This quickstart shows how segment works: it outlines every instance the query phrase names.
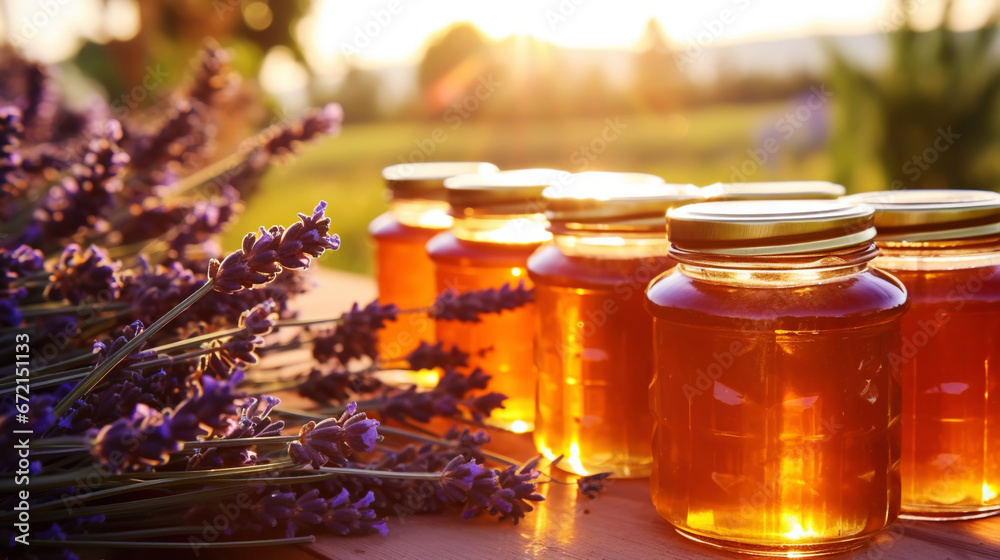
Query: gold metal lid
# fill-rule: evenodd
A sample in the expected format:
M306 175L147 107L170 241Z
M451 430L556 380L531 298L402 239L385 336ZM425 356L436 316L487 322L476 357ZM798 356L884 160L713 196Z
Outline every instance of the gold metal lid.
M545 188L565 182L568 172L551 169L523 169L481 174L464 174L448 178L444 182L447 199L452 209L451 213L456 216L487 215L520 215L541 213L539 198Z
M843 186L829 182L819 181L781 181L773 182L719 183L703 187L702 191L705 198L711 201L744 200L815 199L834 199L844 195L846 190Z
M573 175L567 183L545 189L541 194L552 233L566 233L575 231L637 233L663 233L666 228L665 212L669 209L703 200L699 188L689 184L668 184L662 181L636 182L637 177L624 177L620 175L640 175L636 174L610 174L602 176L590 176L580 179L578 175Z
M671 244L680 250L727 255L783 255L825 251L871 242L875 235L873 224L874 208L841 200L761 200L710 202L687 205L667 212Z
M1000 194L988 191L966 190L929 190L902 190L869 192L848 196L844 200L867 204L875 208L875 222L878 241L892 241L915 242L968 239L1000 234Z
M393 199L410 199L445 200L444 180L455 175L474 173L482 174L498 172L497 166L487 162L419 162L415 163L402 163L388 166L383 169L382 175Z

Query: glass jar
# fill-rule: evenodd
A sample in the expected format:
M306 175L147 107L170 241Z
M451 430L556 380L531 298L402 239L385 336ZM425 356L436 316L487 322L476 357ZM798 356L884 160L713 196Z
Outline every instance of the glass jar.
M427 252L434 264L437 291L454 290L458 292L515 286L522 282L530 289L532 283L526 272L527 259L542 243L551 239L539 201L542 190L557 183L567 173L546 169L527 169L486 174L462 175L445 180L448 199L455 221L452 230L435 235L427 244ZM448 345L454 344L470 355L469 368L478 367L491 376L489 390L506 394L505 408L494 411L488 423L517 432L527 432L534 428L536 381L532 357L532 347L535 324L535 304L530 304L516 309L483 316L480 323L438 320L435 327L437 339Z
M776 200L835 199L844 195L846 190L842 185L821 181L779 181L775 182L718 183L702 188L702 194L708 201L761 200Z
M659 512L685 537L720 548L773 556L810 556L854 548L897 518L900 499L899 459L901 389L898 366L890 357L900 351L900 320L909 303L904 287L890 274L868 267L875 255L872 208L835 200L777 201L700 202L667 212L672 257L680 264L651 283L646 294L647 310L654 316L655 377L650 389L650 405L654 415L652 498Z
M498 170L493 164L477 162L428 162L396 164L385 168L382 173L390 195L389 210L376 218L370 224L368 230L375 242L376 276L380 301L394 303L402 309L426 307L433 302L437 294L434 281L433 266L424 249L428 239L453 225L445 198L444 179L455 175L475 172L486 173ZM434 335L433 321L419 313L408 313L389 323L379 333L378 344L380 360L388 365L405 357L423 341L433 341Z
M847 198L868 203L876 209L877 243L882 251L874 266L893 273L906 287L913 303L903 319L903 346L896 358L903 372L902 508L904 517L935 520L980 518L1000 511L1000 411L1000 243L1000 194L982 191L940 190L916 190L867 193Z
M534 438L538 451L550 460L564 456L558 467L583 475L609 471L620 477L648 477L652 462L650 447L653 423L646 409L649 385L653 375L653 321L643 307L643 293L650 280L675 265L668 255L669 244L664 235L666 209L701 200L697 186L639 183L612 174L542 191L553 241L542 246L528 260L528 273L534 284L538 319L535 346L535 362L539 376Z

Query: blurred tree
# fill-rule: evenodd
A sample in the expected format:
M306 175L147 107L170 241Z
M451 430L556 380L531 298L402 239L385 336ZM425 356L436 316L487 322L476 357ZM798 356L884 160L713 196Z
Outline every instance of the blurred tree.
M655 19L650 19L647 23L640 43L643 47L636 57L635 88L642 108L654 112L669 112L684 104L689 93L690 85L688 78L677 65L672 48L663 29Z
M352 66L348 70L344 79L337 92L331 100L340 103L344 110L346 122L352 123L378 120L382 116L379 100L379 90L381 82L376 73Z
M418 86L424 101L425 113L436 117L450 104L465 95L476 86L476 82L481 76L484 66L488 63L490 43L485 39L480 31L472 23L459 23L449 28L438 38L430 43L418 68Z
M282 46L289 47L299 60L304 58L292 32L295 24L310 8L311 0L213 0L209 1L173 0L150 1L142 0L137 2L139 13L139 29L135 36L125 41L110 41L104 44L87 43L74 60L86 73L99 79L112 98L142 83L151 65L159 65L168 75L172 84L187 74L189 60L208 38L213 38L228 47L236 47L240 52L236 60L242 73L249 75L257 72L264 56L271 47ZM97 70L106 67L110 56L118 75L106 76Z
M915 5L899 0L894 11L903 20L900 27L886 34L890 52L888 65L881 73L874 75L856 67L834 48L830 49L833 60L833 90L838 109L833 153L837 179L850 188L858 184L863 191L875 188L954 188L996 189L1000 181L997 134L997 97L1000 92L1000 63L996 55L999 11L996 6L985 24L973 32L955 32L950 24L955 2L946 1L940 22L930 31L915 31L912 18Z
M628 112L629 107L622 91L613 88L601 67L596 65L591 67L575 89L575 93L571 101L576 115L595 117L610 117Z

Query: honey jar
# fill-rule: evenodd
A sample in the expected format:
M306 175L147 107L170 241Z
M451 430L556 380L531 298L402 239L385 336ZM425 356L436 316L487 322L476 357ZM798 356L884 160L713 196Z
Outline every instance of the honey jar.
M900 324L909 302L904 287L894 277L869 265L877 254L872 208L835 200L766 200L698 203L668 211L670 254L679 264L653 281L646 292L646 306L654 320L655 376L649 392L654 417L652 497L658 512L685 537L722 549L774 556L804 556L836 552L856 547L897 518L900 505L901 371L891 357L900 351Z
M446 179L445 184L454 224L450 230L436 235L427 242L427 253L434 264L437 293L449 290L460 293L523 283L529 288L533 285L526 271L528 257L544 242L551 239L538 199L545 188L557 184L566 173L548 169L525 169L485 174L467 174ZM491 376L490 389L507 395L504 408L493 412L489 421L495 425L517 432L531 431L534 426L536 383L532 353L535 324L535 304L483 316L481 322L473 323L438 319L435 329L438 339L448 345L454 344L470 354L469 367L478 367Z
M452 226L452 221L445 198L444 179L458 174L495 172L497 168L493 164L477 162L429 162L396 164L385 168L382 174L390 194L389 210L375 218L370 224L368 230L375 243L376 277L380 301L387 303L394 303L403 309L427 307L432 304L437 293L433 273L433 265L424 249L428 239ZM379 333L379 346L380 359L387 364L403 358L423 341L433 341L434 335L433 322L423 314L410 313L388 323Z
M701 200L699 190L692 185L665 184L662 180L640 180L634 174L574 175L567 184L548 188L542 194L553 238L528 259L528 275L534 283L538 322L536 331L535 360L538 372L538 401L534 439L538 451L551 460L563 455L560 467L582 475L609 471L620 477L648 477L652 462L650 447L653 419L647 412L648 390L653 374L653 321L644 308L644 291L650 280L673 266L665 231L665 212L670 208Z
M982 191L944 190L915 190L865 193L847 198L873 205L881 255L874 265L897 276L908 289L912 303L903 319L902 348L893 358L903 370L902 509L905 517L936 520L980 518L1000 511L1000 384L1000 194Z

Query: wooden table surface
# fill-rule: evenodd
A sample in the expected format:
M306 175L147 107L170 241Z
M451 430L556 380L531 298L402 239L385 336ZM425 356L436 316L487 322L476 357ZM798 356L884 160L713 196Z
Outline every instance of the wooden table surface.
M276 550L258 549L252 556L289 560L308 559L439 559L443 560L477 558L502 559L537 558L595 559L608 558L661 558L691 560L739 558L744 556L716 551L694 544L676 534L651 504L647 479L613 481L595 501L578 494L575 486L543 485L540 490L547 498L517 526L486 517L463 521L457 513L388 519L389 535L345 538L319 534L316 543ZM827 558L869 560L958 560L1000 558L1000 517L968 522L898 522L864 548ZM315 275L320 286L298 304L304 316L328 314L358 301L363 304L374 298L375 290L372 279L323 269ZM536 454L530 436L495 431L489 449L511 457L528 459ZM249 550L227 552L220 557L247 559ZM571 481L574 477L557 471L555 475Z

